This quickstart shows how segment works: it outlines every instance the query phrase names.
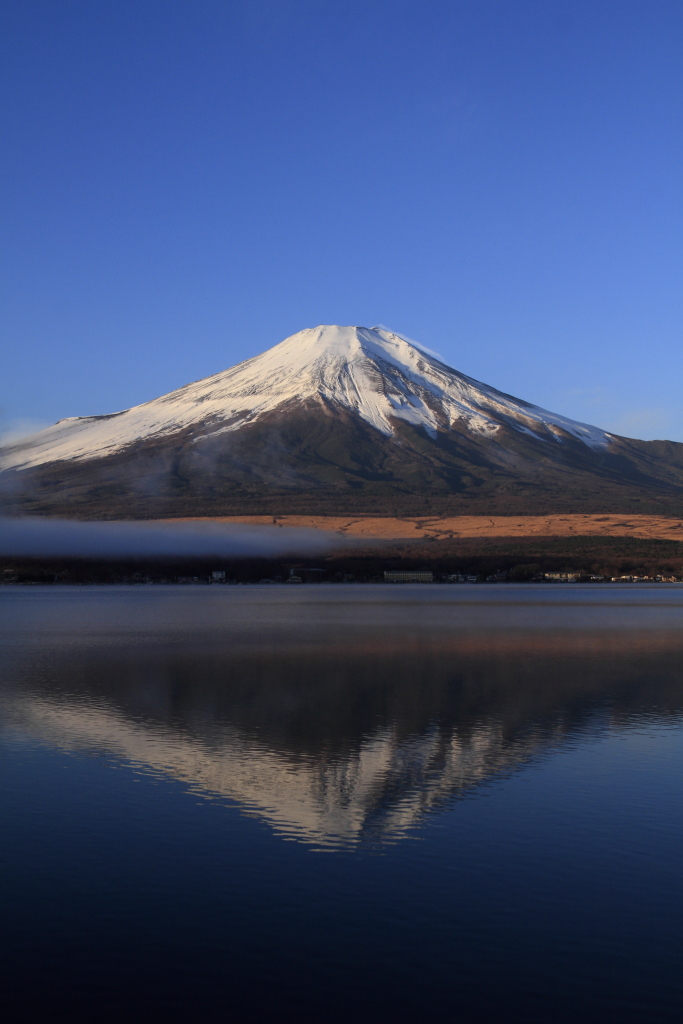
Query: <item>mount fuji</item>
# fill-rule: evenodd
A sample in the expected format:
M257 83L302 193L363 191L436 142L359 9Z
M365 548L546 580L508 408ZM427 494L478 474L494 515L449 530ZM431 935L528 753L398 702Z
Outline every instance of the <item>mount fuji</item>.
M70 418L0 450L0 488L5 509L89 517L214 515L325 512L392 514L453 512L645 511L683 508L683 443L634 441L547 411L463 375L417 344L384 329L349 326L321 326L296 333L266 352L225 371L128 410L107 415Z

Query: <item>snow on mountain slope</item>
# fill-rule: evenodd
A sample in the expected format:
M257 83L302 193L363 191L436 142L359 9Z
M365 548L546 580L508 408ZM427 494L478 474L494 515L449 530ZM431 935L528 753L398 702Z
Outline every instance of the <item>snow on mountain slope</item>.
M240 428L278 410L284 412L298 403L311 401L352 411L384 435L393 435L395 420L402 419L435 435L441 429L493 437L505 426L555 444L574 437L594 449L607 447L612 437L598 428L550 413L458 373L402 337L384 330L350 326L321 326L298 332L266 352L218 374L131 409L111 415L69 418L0 451L0 469L25 469L53 461L94 459L112 455L147 439L168 437L191 428L195 440Z

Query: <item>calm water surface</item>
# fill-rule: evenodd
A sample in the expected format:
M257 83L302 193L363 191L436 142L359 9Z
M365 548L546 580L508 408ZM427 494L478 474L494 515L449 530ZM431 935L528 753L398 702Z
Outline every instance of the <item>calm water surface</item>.
M679 1022L683 1013L683 587L598 586L82 588L7 587L0 589L1 977L5 1020L16 1021L341 1021L566 1022Z

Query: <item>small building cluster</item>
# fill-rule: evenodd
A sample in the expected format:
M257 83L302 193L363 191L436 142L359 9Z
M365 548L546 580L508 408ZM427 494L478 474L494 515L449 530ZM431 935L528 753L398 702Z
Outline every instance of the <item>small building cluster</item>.
M430 583L434 582L434 574L430 571L385 571L383 575L384 577L384 582L395 583Z

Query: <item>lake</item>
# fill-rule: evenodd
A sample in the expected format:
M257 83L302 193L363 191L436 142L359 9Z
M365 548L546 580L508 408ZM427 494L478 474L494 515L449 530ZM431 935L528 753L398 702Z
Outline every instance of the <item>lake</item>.
M181 1021L413 1022L679 1022L683 1009L683 586L535 585L423 586L0 587L0 749L3 838L0 847L2 993L6 1020Z

